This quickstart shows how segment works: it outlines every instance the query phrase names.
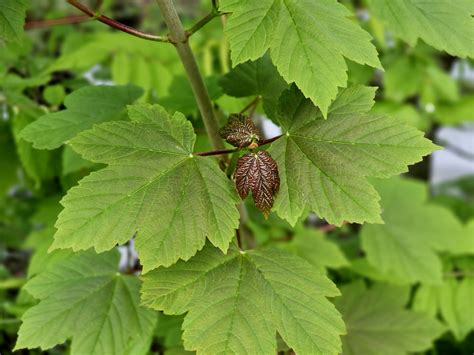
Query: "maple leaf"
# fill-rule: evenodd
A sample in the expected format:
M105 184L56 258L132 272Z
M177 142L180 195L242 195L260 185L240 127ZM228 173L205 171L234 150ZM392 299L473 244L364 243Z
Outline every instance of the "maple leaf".
M219 133L223 139L224 139L230 144L236 147L242 148L247 147L254 148L257 146L257 142L261 139L260 133L255 125L252 120L248 116L241 114L231 114L226 125L222 127Z
M79 185L69 190L60 203L65 207L56 221L57 230L51 250L72 248L76 251L93 247L98 251L108 250L127 241L136 234L136 248L145 273L161 265L171 265L179 259L188 259L204 246L207 237L225 252L235 233L239 216L236 205L239 199L232 184L214 161L192 154L196 137L191 124L179 111L171 117L162 106L143 104L127 107L131 122L121 121L103 123L76 136L69 144L86 159L93 162L106 163L108 167L93 173L80 181Z
M235 175L237 189L242 199L246 197L251 190L256 205L267 218L273 205L275 195L279 189L280 183L278 167L275 161L267 151L260 151L255 153L250 153L243 156L238 160Z
M345 326L335 307L327 298L338 296L339 292L333 283L323 274L302 258L283 251L269 248L242 252L232 246L226 254L208 244L187 262L179 261L170 267L160 267L142 276L141 304L169 315L186 313L182 327L185 349L199 354L276 354L276 331L295 353L316 355L339 354L341 350L340 335L345 333Z

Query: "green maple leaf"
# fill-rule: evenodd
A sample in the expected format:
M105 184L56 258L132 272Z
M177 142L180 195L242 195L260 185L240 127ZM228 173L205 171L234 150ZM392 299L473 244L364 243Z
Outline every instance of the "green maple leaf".
M79 182L79 186L72 188L61 202L65 209L59 216L56 224L57 230L52 248L71 248L78 250L94 247L98 251L103 251L126 242L136 234L136 247L145 271L164 265L171 265L179 259L188 259L204 246L206 237L225 253L238 225L239 215L236 205L239 200L234 187L212 159L192 155L195 136L191 123L180 113L170 116L161 106L138 105L129 107L131 122L110 122L97 125L91 130L82 133L70 142L71 146L85 158L91 161L109 164L107 168L93 173Z
M440 313L443 319L455 337L459 342L463 341L468 334L474 329L474 318L471 305L474 294L474 278L470 275L461 280L449 279L439 286L421 285L417 290L414 300L413 308L417 311L423 312L433 317Z
M249 1L223 0L221 6L222 11L232 12L225 29L230 43L233 65L262 57L268 49L279 72L288 83L295 82L304 94L320 107L322 114L326 116L329 105L336 96L339 87L345 87L347 82L347 65L344 58L350 59L361 64L366 64L376 67L381 67L375 47L370 43L371 36L347 17L352 15L347 8L333 0L314 1L310 0L277 0Z
M444 125L455 125L470 121L474 121L474 117L472 114L472 107L474 107L474 95L466 95L461 98L458 102L446 104L447 103L441 103L436 106L436 110L434 113L436 121Z
M381 354L388 355L401 355L411 352L421 352L431 347L433 341L444 332L444 328L435 318L409 311L404 308L409 299L410 291L408 287L400 287L382 284L377 284L370 289L366 288L363 282L355 282L342 288L342 297L336 300L336 306L343 316L347 329L347 335L342 337L343 345L343 355L377 355Z
M143 99L152 99L154 93L159 97L164 97L168 95L173 78L183 74L183 68L179 60L175 49L171 46L161 46L158 50L148 42L138 38L119 31L113 32L97 32L88 34L85 38L82 45L78 43L75 47L56 58L47 69L48 73L64 70L84 71L99 63L109 61L112 79L114 83L121 85L132 84L142 88L145 92Z
M132 86L88 86L77 90L67 96L64 102L66 109L64 110L44 115L34 122L30 124L21 131L20 137L29 142L33 142L33 147L39 149L54 149L59 147L67 141L75 136L79 133L90 128L95 124L107 121L122 119L126 111L126 106L134 102L143 93L142 89Z
M387 177L407 171L407 165L420 161L423 156L433 151L436 147L417 130L391 118L366 114L373 104L374 88L355 86L342 91L329 109L328 120L324 120L320 111L294 87L283 94L280 101L279 122L286 134L274 143L269 150L278 164L281 182L281 187L276 199L274 209L279 216L294 224L306 209L310 209L332 224L341 225L343 221L361 223L366 222L381 223L379 197L376 191L366 177Z
M415 56L408 56L404 55L395 59L387 69L384 77L385 97L398 102L402 102L407 98L419 94L423 103L435 103L441 101L456 102L459 98L459 89L456 80L435 65L420 59Z
M13 117L12 124L13 134L15 139L17 152L23 167L28 176L35 182L35 186L37 187L41 186L42 180L52 179L57 173L59 169L55 160L57 157L57 152L43 151L34 149L31 144L20 137L20 132L28 125L34 122L35 118L42 115L43 111L36 107L33 107L29 109L22 109Z
M263 107L267 115L272 118L275 116L278 105L278 99L283 91L288 88L288 84L284 80L279 74L272 62L269 55L266 55L255 61L249 61L238 65L221 78L219 82L225 93L231 96L238 97L256 96L261 95L263 102Z
M474 7L470 0L458 0L454 1L436 0L425 1L421 0L369 0L368 3L374 14L387 24L389 30L393 31L395 35L401 38L414 46L419 38L437 49L445 51L455 56L464 57L469 56L474 58L474 47L471 42L474 35L474 23L472 17Z
M179 314L187 311L183 325L183 336L185 348L205 354L224 353L247 354L274 354L276 349L276 331L280 334L284 341L298 353L317 354L336 353L340 351L340 342L339 335L344 333L344 325L334 307L325 297L338 295L338 291L332 282L302 259L287 253L270 249L259 251L255 250L243 252L232 249L225 255L215 248L207 246L193 258L186 262L181 261L169 268L157 268L143 277L142 298L143 304L170 314Z
M19 40L24 31L23 29L26 15L27 8L30 4L29 0L2 0L2 3L0 5L0 39L8 41L15 41Z
M366 253L368 261L380 272L390 274L407 283L412 283L418 281L429 283L442 283L442 266L437 251L445 251L455 254L468 252L470 243L472 242L467 231L450 211L442 207L426 203L427 197L427 187L422 183L399 178L382 181L377 181L375 185L382 197L382 201L384 225L364 225L360 233L363 249Z
M344 254L340 249L337 244L329 240L322 232L315 229L304 228L303 226L297 225L295 228L295 233L291 241L282 245L282 248L292 252L304 259L324 272L326 268L338 268L348 266L349 263Z
M48 265L40 274L33 278L25 285L25 289L40 301L23 315L19 335L15 349L39 347L45 350L72 338L71 354L127 354L129 346L144 340L142 336L153 329L156 318L154 312L139 305L139 292L140 282L136 277L120 275L117 271L119 256L118 252L110 252L98 255L91 251L76 253L66 253L63 257Z

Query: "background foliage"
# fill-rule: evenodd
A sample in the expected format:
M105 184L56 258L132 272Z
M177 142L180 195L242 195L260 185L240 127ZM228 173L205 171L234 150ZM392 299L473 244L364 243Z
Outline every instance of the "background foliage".
M226 16L218 16L189 39L221 126L229 115L247 107L263 139L284 134L264 147L278 164L280 188L267 220L248 196L238 212L239 196L230 177L238 159L247 149L233 153L224 172L217 158L195 154L212 150L188 78L172 44L150 42L116 31L83 15L63 0L1 0L0 7L0 353L48 353L97 354L199 353L302 354L472 354L474 347L474 175L441 182L433 178L433 151L443 147L472 164L473 154L438 138L443 127L472 132L474 113L473 69L474 3L469 0L268 0L174 1L186 29L217 7ZM165 34L167 30L155 1L107 1L102 4L100 12L145 32ZM238 244L234 233L238 227L241 239Z

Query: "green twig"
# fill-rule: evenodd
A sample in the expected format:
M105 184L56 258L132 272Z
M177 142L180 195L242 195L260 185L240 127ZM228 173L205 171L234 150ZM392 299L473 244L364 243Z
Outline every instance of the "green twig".
M219 129L219 125L206 87L198 67L193 53L188 42L188 36L185 31L174 6L172 0L156 0L161 10L162 16L169 30L169 39L175 46L187 74L189 80L209 138L214 149L219 150L223 149L224 145L222 140L218 133Z
M189 37L195 33L216 17L218 17L224 14L214 10L211 12L199 21L189 29L185 31L187 36L188 37Z
M233 148L231 149L227 149L217 150L202 152L195 153L195 155L202 156L206 156L223 155L236 152L242 149L248 149L246 148ZM263 146L271 143L282 137L284 135L279 135L268 139L262 140L258 143L258 146Z

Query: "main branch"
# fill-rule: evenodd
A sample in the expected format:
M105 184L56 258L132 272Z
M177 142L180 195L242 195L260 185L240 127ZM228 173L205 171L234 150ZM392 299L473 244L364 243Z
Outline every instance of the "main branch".
M201 75L196 61L188 42L188 36L184 29L180 19L173 4L172 0L156 0L161 10L162 16L169 30L169 36L170 40L175 46L187 74L189 80L209 138L214 149L218 150L222 150L224 146L223 142L219 135L219 125L208 92Z

